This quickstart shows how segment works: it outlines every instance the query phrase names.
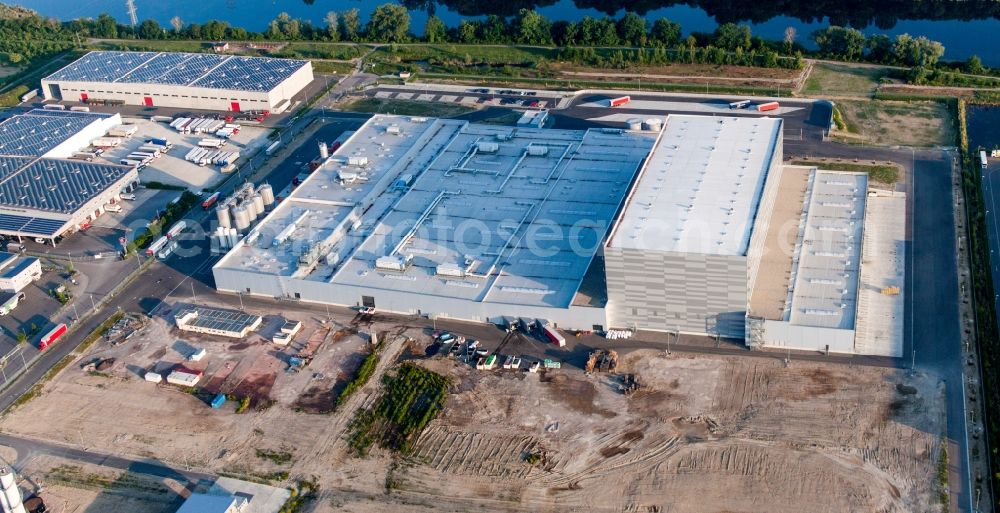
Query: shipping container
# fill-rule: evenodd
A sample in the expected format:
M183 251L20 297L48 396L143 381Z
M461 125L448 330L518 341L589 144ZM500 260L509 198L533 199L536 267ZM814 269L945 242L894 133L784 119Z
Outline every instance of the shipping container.
M756 110L760 112L764 112L778 109L780 105L778 102L767 102L765 103L760 103L755 106Z
M66 108L64 105L56 104L48 104L43 106L44 111L45 110L66 110Z
M618 107L629 103L631 100L630 96L623 96L621 97L613 98L609 100L610 107Z
M202 208L207 210L213 206L218 200L220 196L220 191L213 194L202 203Z
M981 165L982 169L987 169L988 165L987 155L985 151L980 151L980 157Z
M207 138L199 141L198 144L199 147L208 148L220 148L225 144L225 140L214 138Z
M219 393L214 398L211 403L211 408L217 409L224 405L226 401L226 397L224 393Z
M547 325L543 327L543 332L548 340L553 343L560 347L565 347L566 343L565 338L560 334L552 327Z
M170 142L165 139L159 138L151 138L146 141L146 142L150 144L154 144L166 147L169 147L173 145Z
M54 343L66 333L68 329L66 324L59 324L40 339L39 346L39 350L43 351L48 347Z

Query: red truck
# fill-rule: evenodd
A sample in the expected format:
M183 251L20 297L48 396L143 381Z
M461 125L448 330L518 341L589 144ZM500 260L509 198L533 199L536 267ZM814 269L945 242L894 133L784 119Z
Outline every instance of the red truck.
M215 204L220 197L220 193L217 192L213 194L202 203L202 208L207 210Z
M778 109L780 105L778 102L772 102L760 103L755 106L756 110L760 112L764 112Z
M614 98L609 101L610 107L618 107L626 104L630 102L631 100L630 96L621 96L623 97Z
M66 333L68 328L66 324L59 324L39 340L39 350L43 351L58 340L62 336Z

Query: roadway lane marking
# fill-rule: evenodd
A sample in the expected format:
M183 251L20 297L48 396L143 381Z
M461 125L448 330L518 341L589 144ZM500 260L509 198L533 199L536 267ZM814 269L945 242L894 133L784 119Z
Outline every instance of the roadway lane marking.
M804 107L796 107L782 106L777 109L765 112L758 112L754 110L746 109L730 110L727 103L683 102L673 101L639 100L633 100L626 105L620 108L626 111L632 110L665 111L707 113L719 114L724 113L736 113L763 116L783 115L804 109ZM611 108L605 100L578 104L574 107L581 107L607 109ZM633 113L630 117L635 117L643 113Z

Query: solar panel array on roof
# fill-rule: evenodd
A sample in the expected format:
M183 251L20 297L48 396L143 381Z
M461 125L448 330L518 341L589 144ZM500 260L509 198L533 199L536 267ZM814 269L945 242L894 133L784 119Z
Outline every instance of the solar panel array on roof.
M210 329L235 332L239 332L255 323L259 317L235 311L198 307L192 308L198 315L185 324L189 326L195 326Z
M0 168L3 168L5 162L13 162L8 168L21 164L19 168L12 172L7 172L0 182L0 204L56 213L72 213L92 198L105 190L123 177L132 168L124 166L92 163L82 161L44 158L32 160L25 166L22 159L0 156Z
M103 114L80 112L48 111L35 109L25 114L19 115L0 121L0 155L15 156L41 156L57 146L98 119L108 116Z
M46 219L7 214L0 214L0 232L21 234L31 236L42 236L51 237L57 233L67 221L63 220Z
M97 51L88 54L66 67L49 76L44 80L59 81L156 84L178 85L250 91L268 91L306 65L308 61L257 57L227 56L210 54Z
M182 85L188 84L205 74L225 60L226 56L208 54L160 53L117 81L129 83L160 83Z

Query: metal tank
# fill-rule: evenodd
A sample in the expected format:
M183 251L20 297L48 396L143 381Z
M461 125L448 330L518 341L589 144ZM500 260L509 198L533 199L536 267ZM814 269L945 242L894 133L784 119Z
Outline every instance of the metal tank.
M265 208L269 208L274 204L275 200L273 189L270 184L264 184L259 187L258 192L261 196L263 200Z
M226 228L232 227L232 222L230 214L229 207L224 205L220 205L220 206L216 208L216 213L219 226Z
M654 131L660 131L662 127L662 120L658 118L650 118L645 120L644 125L647 130Z
M265 206L264 201L262 196L258 193L252 197L252 202L257 216L259 217L263 214L265 210Z
M21 494L16 483L16 478L12 469L6 466L0 467L0 499L0 503L3 513L27 513L22 501Z
M246 229L250 226L252 216L247 205L241 205L234 208L233 211L234 225L236 230L241 231Z
M642 130L642 120L638 118L632 118L627 121L627 126L628 130L637 131Z
M231 247L235 247L239 240L239 234L235 228L229 229L227 234L229 246Z

